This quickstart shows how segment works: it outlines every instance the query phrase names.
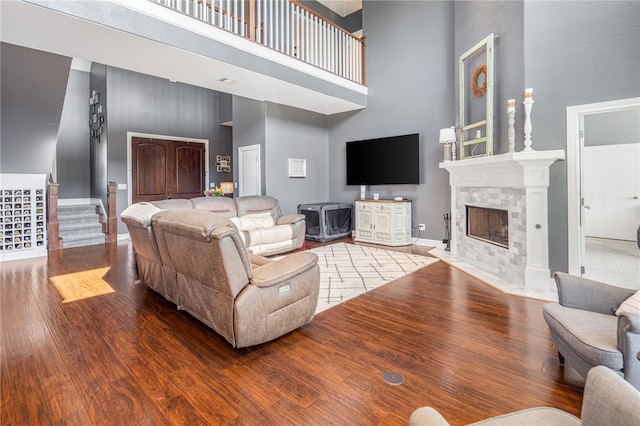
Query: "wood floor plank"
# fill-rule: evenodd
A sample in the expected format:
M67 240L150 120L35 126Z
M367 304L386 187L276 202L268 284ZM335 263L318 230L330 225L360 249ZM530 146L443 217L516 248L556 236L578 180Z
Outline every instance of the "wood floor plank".
M135 283L134 253L129 242L52 252L46 260L3 262L0 273L1 424L151 424L324 425L328 424L405 425L413 409L428 404L439 410L453 424L464 424L522 408L551 405L579 416L584 382L571 368L560 368L542 312L542 301L506 294L440 261L316 315L312 322L272 342L250 348L233 349L222 337L145 286ZM66 303L55 284L57 276L78 284L83 291L106 283L114 292ZM386 370L403 374L405 382L398 386L386 384L381 377ZM425 247L407 246L397 250L426 256ZM307 241L307 249L323 245Z

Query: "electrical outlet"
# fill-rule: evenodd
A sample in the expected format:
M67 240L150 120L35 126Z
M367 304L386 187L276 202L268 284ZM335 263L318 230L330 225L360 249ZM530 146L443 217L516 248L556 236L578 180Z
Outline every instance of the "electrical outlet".
M418 230L421 231L425 231L426 229L426 225L424 224L418 224Z

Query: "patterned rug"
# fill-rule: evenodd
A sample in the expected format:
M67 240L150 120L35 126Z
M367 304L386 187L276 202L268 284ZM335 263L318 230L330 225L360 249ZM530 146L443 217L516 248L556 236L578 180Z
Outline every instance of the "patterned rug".
M339 243L308 250L317 254L319 258L318 264L321 272L321 279L318 305L316 313L321 312L351 298L355 297L425 266L435 263L438 259L429 257L353 244Z

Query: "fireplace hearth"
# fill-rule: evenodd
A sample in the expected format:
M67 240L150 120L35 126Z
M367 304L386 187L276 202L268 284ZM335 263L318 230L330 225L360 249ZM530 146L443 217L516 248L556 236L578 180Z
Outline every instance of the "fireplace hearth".
M472 238L508 249L509 247L509 235L508 210L472 206L466 205L467 230L466 235Z

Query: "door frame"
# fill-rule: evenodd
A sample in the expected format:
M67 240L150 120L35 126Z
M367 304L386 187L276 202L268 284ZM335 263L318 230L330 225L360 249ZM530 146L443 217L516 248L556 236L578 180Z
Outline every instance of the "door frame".
M127 132L127 204L128 206L132 204L132 191L133 177L132 154L132 145L134 137L148 138L186 142L201 143L205 145L205 183L209 185L209 139L190 138L162 135L134 132Z
M580 123L586 115L620 111L636 108L640 108L640 97L566 107L567 141L567 204L568 228L568 264L569 274L581 276L582 259L584 251L584 236L581 225L582 221L581 192L581 177L583 165L582 157L583 139L580 134Z

